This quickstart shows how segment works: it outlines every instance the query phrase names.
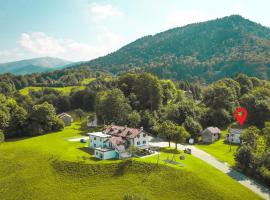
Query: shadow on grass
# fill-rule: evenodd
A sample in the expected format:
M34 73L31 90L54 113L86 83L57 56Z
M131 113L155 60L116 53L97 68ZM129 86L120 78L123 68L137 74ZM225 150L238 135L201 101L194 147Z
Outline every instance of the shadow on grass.
M132 161L133 160L129 159L124 161L120 163L119 162L117 169L115 171L114 176L120 176L124 175L125 171L131 166L132 166Z
M29 139L34 137L18 137L16 138L11 138L5 139L4 143L5 142L8 142L6 143L11 142L15 142L24 140Z
M78 149L86 153L93 155L94 153L94 149L88 148L90 147L82 147L78 148Z
M181 153L180 150L173 149L167 148L160 148L160 152L166 153L179 154Z

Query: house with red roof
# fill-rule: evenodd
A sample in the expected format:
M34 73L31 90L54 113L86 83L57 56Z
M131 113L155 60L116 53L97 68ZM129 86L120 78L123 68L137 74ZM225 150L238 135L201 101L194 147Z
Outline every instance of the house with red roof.
M144 131L142 127L139 129L134 128L130 128L126 126L111 125L106 129L103 132L89 133L90 140L89 147L95 150L95 157L101 159L110 159L114 158L119 159L130 157L127 151L128 147L132 145L140 148L147 148L149 145L149 135Z

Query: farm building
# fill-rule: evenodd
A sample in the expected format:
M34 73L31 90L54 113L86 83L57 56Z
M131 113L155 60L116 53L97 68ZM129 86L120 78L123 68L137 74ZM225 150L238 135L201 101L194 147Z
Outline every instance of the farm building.
M72 116L66 113L61 113L63 114L58 115L58 118L62 119L65 125L66 126L70 126L73 121L73 120Z
M203 130L201 134L202 140L204 143L212 143L218 140L220 137L221 132L219 128L215 127L210 127L206 128L204 131Z
M231 143L240 144L241 142L241 138L240 140L241 132L244 130L242 129L230 128L228 132L229 132L227 135L227 141Z

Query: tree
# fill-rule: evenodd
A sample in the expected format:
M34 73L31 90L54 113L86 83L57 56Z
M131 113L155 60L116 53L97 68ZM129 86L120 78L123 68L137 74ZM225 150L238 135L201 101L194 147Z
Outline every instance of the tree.
M255 149L256 147L256 143L257 139L260 134L260 130L257 128L253 126L251 127L250 127L244 130L242 134L241 132L241 138L240 136L242 143L243 143L250 146Z
M252 125L258 126L258 127L262 128L264 124L264 122L269 121L270 121L270 89L269 89L265 87L258 87L253 90L252 90L241 97L241 105L247 109L248 113L247 122Z
M58 98L56 102L56 106L57 112L61 113L62 112L66 112L70 110L71 109L71 105L70 98L69 96L62 96L58 97Z
M266 139L268 147L269 145L270 147L270 122L266 122L265 125L266 126L262 129L263 135Z
M2 131L0 129L0 143L4 142L5 138L5 137Z
M171 126L171 130L170 131L172 134L172 139L175 143L175 149L177 149L177 144L183 142L185 142L188 137L190 137L189 133L186 131L184 127L176 125L177 124L173 124L173 126Z
M154 111L153 113L152 111L152 113L148 110L146 110L141 113L141 126L144 127L145 130L151 132L153 131L153 127L157 124L157 118Z
M106 123L111 123L113 122L122 125L126 125L126 124L128 120L128 114L130 113L131 109L130 105L128 104L127 100L121 90L117 89L112 89L114 90L105 91L98 93L96 103L97 101L96 107L96 111L98 118L103 120L105 124Z
M75 109L74 112L80 119L81 122L83 116L85 116L85 113L82 109L78 108L79 109Z
M253 158L252 153L253 150L252 149L249 145L243 145L245 146L241 146L238 150L235 155L235 159L239 167L240 167L244 170L248 169L250 166L251 162Z
M139 113L137 111L133 111L129 114L128 115L128 125L131 127L138 127L141 121L141 117Z
M171 101L175 99L177 95L177 91L174 83L170 80L161 80L160 82L162 87L163 93L163 104L167 104Z
M196 141L200 132L201 134L202 128L202 127L200 123L192 118L193 117L187 117L184 123L183 124L183 125L188 132L190 133L191 137L195 139Z
M28 116L28 114L25 109L17 105L11 110L10 115L10 120L8 125L4 130L6 137L12 137L19 136L23 136L27 118Z
M44 104L39 104L34 106L30 112L29 119L28 117L26 131L29 135L33 136L37 135L41 135L52 131L56 131L61 130L62 126L56 115L55 108L50 104L46 102L42 103Z
M229 114L233 114L235 110L239 103L238 102L236 94L236 91L231 88L227 86L223 83L215 83L206 89L203 96L203 101L207 107L209 107L215 110L225 109L225 110L229 112Z
M167 138L165 139L169 142L169 146L170 148L170 143L172 139L173 135L175 131L175 124L168 120L165 121L160 124L157 124L154 128L156 132L157 132L160 137L162 137Z
M140 108L141 110L148 109L152 111L155 110L157 110L161 102L162 98L162 89L161 85L159 81L156 77L152 75L147 73L142 73L144 74L140 74L136 82L135 89L134 87L134 92L137 97L139 102L140 102Z
M243 95L247 93L249 91L253 89L253 84L249 77L247 75L243 74L240 74L234 79L240 84L241 88L241 95Z

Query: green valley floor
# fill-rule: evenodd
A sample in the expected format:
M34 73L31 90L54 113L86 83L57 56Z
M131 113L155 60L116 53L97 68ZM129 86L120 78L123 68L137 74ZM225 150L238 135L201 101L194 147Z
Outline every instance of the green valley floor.
M190 155L187 155L185 160L180 160L179 157L182 153L171 149L164 148L160 154L144 158L139 158L123 161L116 160L102 161L96 160L86 146L88 144L77 142L69 142L68 139L81 136L80 125L78 123L66 128L63 131L33 138L26 138L18 140L13 140L0 144L0 199L9 200L35 200L56 199L75 200L92 199L97 200L105 199L112 200L123 199L125 194L135 195L147 199L167 200L181 199L190 200L192 199L209 200L213 199L236 200L262 199L261 198L231 178L201 160ZM170 159L175 156L177 162L180 162L185 166L181 167L169 164L165 164L163 160ZM157 163L159 157L159 165Z

